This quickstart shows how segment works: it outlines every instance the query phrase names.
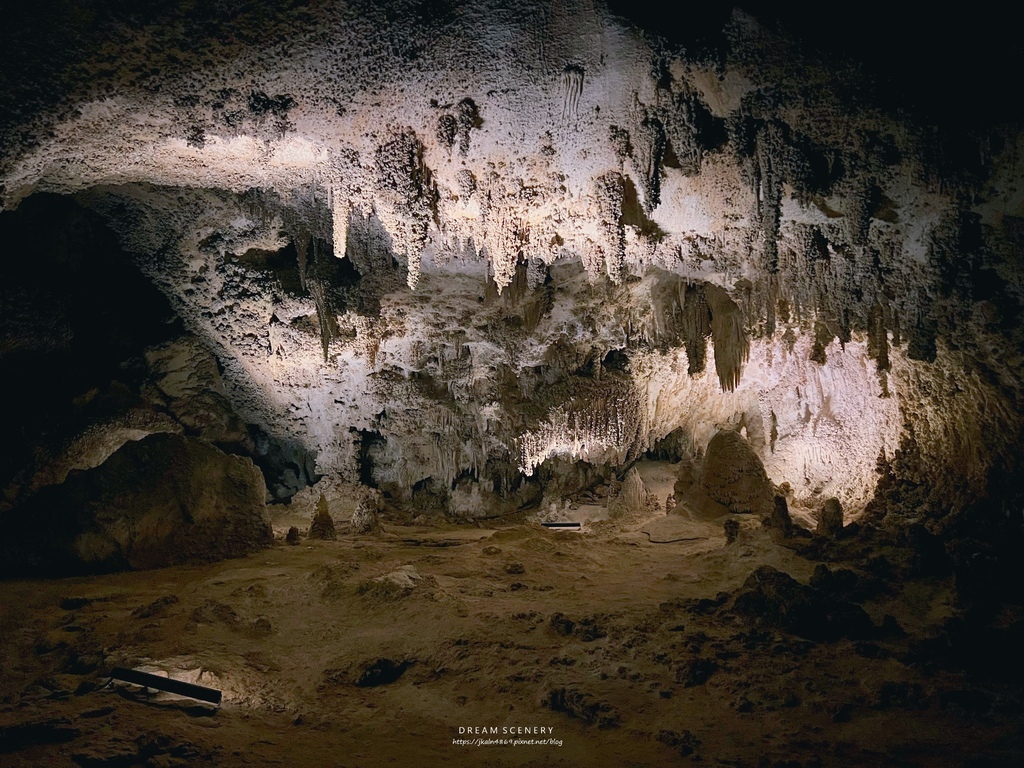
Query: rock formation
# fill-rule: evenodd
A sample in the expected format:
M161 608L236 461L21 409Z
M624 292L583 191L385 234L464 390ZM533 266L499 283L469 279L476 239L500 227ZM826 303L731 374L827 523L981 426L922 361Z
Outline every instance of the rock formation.
M215 447L195 439L172 434L157 434L126 443L97 468L72 473L63 484L43 488L20 508L22 514L13 520L3 544L3 569L6 574L68 574L104 572L128 568L139 569L241 556L273 542L264 499L265 487L260 472L249 459L226 455Z
M726 538L726 544L732 544L736 542L739 536L740 528L738 521L732 519L725 521L723 528Z
M801 584L788 575L768 566L761 566L750 575L732 601L731 610L757 624L778 627L788 632L811 639L835 639L840 637L863 638L872 634L873 625L869 616L860 606L824 593L813 587Z
M366 489L360 496L350 522L351 529L355 532L361 534L366 534L374 532L379 529L379 515L383 506L383 501L380 493L373 489Z
M722 430L710 441L697 485L704 495L734 513L749 513L766 517L773 514L775 494L761 461L745 439L738 433L732 430Z
M329 2L307 11L281 9L263 19L268 28L287 30L288 48L257 42L238 48L208 36L207 26L150 51L147 45L174 26L155 18L144 41L116 14L99 26L131 45L113 61L84 43L33 76L59 103L33 99L5 114L0 139L0 201L12 211L42 191L70 194L100 216L222 368L223 386L202 413L177 416L217 440L245 440L239 424L250 424L300 458L290 476L268 480L274 498L284 499L321 475L372 483L405 503L420 482L447 488L449 513L472 517L506 501L543 463L557 456L622 466L677 429L702 450L721 426L743 428L774 482L790 480L801 503L835 496L849 509L863 507L875 489L874 461L880 449L892 456L912 427L928 482L965 506L1016 439L1021 355L1011 340L1020 276L1012 179L1019 175L1019 137L1007 123L956 137L919 130L913 115L872 103L857 72L822 64L790 37L740 10L720 18L723 43L717 62L659 42L596 6L567 18L529 0L518 0L516 13L431 19L404 7L386 15ZM485 55L497 38L534 41ZM222 397L237 415L214 418Z
M829 538L837 538L842 532L844 524L843 511L841 505L836 498L831 498L826 500L820 511L816 527L816 534Z
M631 511L638 512L646 511L648 504L648 492L640 475L636 468L632 467L627 473L623 481L621 492L621 498L627 509Z
M765 524L769 529L772 540L778 543L783 543L794 535L795 529L785 497L777 494L773 500L773 508L769 518L765 519Z
M877 4L666 3L653 0L222 0L214 1L6 3L0 16L0 561L7 600L0 612L0 750L17 765L262 764L469 764L480 755L438 738L438 701L469 725L553 724L566 749L516 759L583 764L823 765L831 761L1020 765L1024 680L1012 670L1024 635L1024 433L1024 108L1013 88L1024 60L1022 37L1004 9L902 12ZM102 673L125 664L217 686L227 701L212 728L195 729L155 697L100 687Z
M309 538L313 539L330 540L336 539L336 526L330 514L326 500L322 493L316 505L316 509L312 517L309 532Z

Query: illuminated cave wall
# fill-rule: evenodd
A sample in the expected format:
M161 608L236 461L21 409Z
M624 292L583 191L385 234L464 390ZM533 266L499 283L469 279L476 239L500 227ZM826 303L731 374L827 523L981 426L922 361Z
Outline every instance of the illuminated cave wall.
M776 483L790 482L798 500L812 504L833 495L857 512L875 491L877 460L912 444L937 506L982 490L1018 436L1020 264L1022 141L1014 130L993 128L974 136L978 157L965 161L907 117L873 106L855 67L824 63L740 11L727 24L728 53L716 65L673 52L596 6L520 2L437 7L314 4L257 34L239 22L236 39L195 41L130 34L127 49L94 51L79 68L93 83L71 113L51 111L37 141L6 137L1 200L8 209L37 190L73 194L107 220L184 320L221 360L226 391L241 417L316 454L316 471L357 481L372 466L372 480L400 497L428 479L452 490L450 510L474 516L499 511L521 479L554 455L620 466L680 429L696 452L722 427L743 428Z

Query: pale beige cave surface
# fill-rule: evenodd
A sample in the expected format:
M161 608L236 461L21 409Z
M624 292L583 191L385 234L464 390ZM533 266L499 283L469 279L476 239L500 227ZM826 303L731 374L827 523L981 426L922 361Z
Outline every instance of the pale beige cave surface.
M1010 393L1018 390L1019 353L995 352L987 309L958 314L958 348L940 343L938 362L908 360L916 331L960 300L934 296L935 255L954 240L962 203L956 183L936 178L918 130L902 117L843 102L850 73L804 58L791 41L738 12L728 24L732 52L719 69L669 55L661 81L651 73L659 54L643 36L593 7L564 10L524 1L488 12L462 11L441 25L328 3L286 22L287 37L251 47L171 45L178 67L131 70L145 42L112 59L106 49L81 65L95 77L96 92L54 118L42 141L11 146L0 166L5 207L38 190L72 193L104 215L183 318L223 364L223 392L241 418L314 454L317 472L356 482L359 430L380 434L387 443L388 481L403 493L425 477L445 484L498 460L505 476L533 469L551 455L621 463L681 427L700 451L721 427L745 428L774 483L789 482L798 501L812 505L834 495L854 517L873 494L878 453L891 456L911 427L936 487L952 481L960 495L976 492L1013 426L1017 421ZM612 350L625 350L630 374L613 387L539 400L537 413L516 411L504 380L550 364L568 373ZM692 377L668 300L679 281L706 285L714 333L704 372ZM993 161L1000 169L968 208L996 226L1019 210L1020 145L1011 140ZM370 306L339 307L315 271L333 256L378 279ZM302 293L291 292L250 258L293 242L311 266ZM493 490L486 481L459 492L449 511L465 517L486 516ZM848 170L827 192L813 193L801 179L813 161ZM694 115L705 107L728 135L722 147L704 149ZM1002 376L1003 391L977 374L976 361ZM632 154L619 155L612 128L628 132ZM1021 276L1008 264L1001 276L1015 286ZM667 140L678 162L658 161ZM542 301L545 280L554 280L555 297ZM68 457L72 467L96 461Z

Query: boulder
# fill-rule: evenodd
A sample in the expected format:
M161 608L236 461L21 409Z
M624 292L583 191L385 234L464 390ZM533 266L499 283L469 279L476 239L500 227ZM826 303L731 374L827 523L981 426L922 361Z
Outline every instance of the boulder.
M61 575L152 568L241 556L271 544L273 537L265 504L265 486L259 469L249 459L230 455L198 439L162 432L125 444L98 467L70 474L64 483L44 488L6 516L7 537L0 547L0 568L7 574Z
M751 513L767 516L773 512L774 489L757 454L740 434L731 430L724 430L717 433L709 444L697 485L706 496L734 513Z

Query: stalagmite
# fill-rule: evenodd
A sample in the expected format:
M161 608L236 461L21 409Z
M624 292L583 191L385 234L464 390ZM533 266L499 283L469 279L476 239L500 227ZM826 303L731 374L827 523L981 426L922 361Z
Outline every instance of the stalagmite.
M648 503L648 492L641 477L634 466L627 473L623 481L621 496L627 508L632 511L637 512L645 511Z

